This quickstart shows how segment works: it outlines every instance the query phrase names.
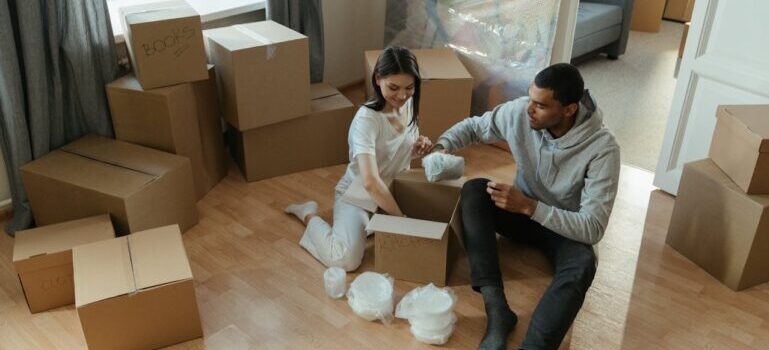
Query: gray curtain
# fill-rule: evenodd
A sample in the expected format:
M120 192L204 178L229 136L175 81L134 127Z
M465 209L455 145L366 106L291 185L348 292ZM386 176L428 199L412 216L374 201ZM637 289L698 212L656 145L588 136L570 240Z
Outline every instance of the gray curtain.
M321 0L268 0L266 9L267 14L267 18L288 27L309 37L310 59L311 83L323 82L324 57L323 26L321 4Z
M32 225L32 217L19 173L19 167L87 133L112 136L112 128L104 85L115 79L118 69L113 36L105 0L0 0L0 146L6 165L12 198L13 219L5 228L9 234Z

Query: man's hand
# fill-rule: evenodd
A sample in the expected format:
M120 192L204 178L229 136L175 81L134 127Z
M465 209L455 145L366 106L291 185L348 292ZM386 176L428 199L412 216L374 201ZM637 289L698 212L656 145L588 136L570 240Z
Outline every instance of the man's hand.
M446 154L448 153L446 149L440 144L436 143L429 152L431 153L433 152L437 152L441 153Z
M529 217L533 215L538 203L537 201L526 196L519 190L513 186L494 182L488 182L487 187L487 193L489 193L496 206L510 212L515 213L523 214Z

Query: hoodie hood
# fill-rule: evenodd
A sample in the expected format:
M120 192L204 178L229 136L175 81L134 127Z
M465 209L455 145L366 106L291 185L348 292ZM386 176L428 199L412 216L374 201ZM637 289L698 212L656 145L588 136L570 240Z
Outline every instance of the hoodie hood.
M549 131L545 129L537 131L540 135L537 162L535 173L538 180L545 184L552 184L555 180L559 170L557 158L561 155L562 151L576 146L587 140L591 136L602 129L602 114L597 105L589 90L585 90L583 96L579 104L579 108L575 122L571 129L561 137L557 139L553 138Z
M545 129L539 130L543 135L544 139L558 148L570 148L584 141L589 137L600 130L603 126L602 113L597 107L596 101L592 96L589 90L585 90L583 96L579 104L579 108L575 123L567 133L558 139L554 139L550 133Z

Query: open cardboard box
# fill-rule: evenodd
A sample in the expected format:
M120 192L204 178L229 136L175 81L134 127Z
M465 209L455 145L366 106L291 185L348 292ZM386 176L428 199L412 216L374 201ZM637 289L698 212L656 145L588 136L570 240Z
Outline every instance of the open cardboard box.
M114 238L115 234L109 215L99 215L97 216L19 231L15 235L13 255L13 261L15 269L18 274L30 311L34 313L72 304L75 300L73 279L72 248L78 245Z
M445 286L453 263L461 245L462 228L459 198L464 179L434 183L428 183L421 168L403 172L390 182L390 190L406 217L399 217L378 213L374 214L366 229L375 232L375 271L387 273L396 279L422 283L433 283L440 286ZM376 212L376 205L364 190L359 182L355 182L344 196L344 200L359 206L369 211Z
M76 308L89 349L154 349L198 338L203 335L194 289L193 277L178 225L172 225L152 229L113 239L77 246L72 251L73 259Z

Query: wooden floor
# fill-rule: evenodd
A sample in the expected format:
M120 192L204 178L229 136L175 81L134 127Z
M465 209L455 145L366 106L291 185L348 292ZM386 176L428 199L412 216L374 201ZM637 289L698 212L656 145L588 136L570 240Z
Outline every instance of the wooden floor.
M319 201L322 216L330 220L334 185L345 169L341 166L309 171L255 183L246 183L233 165L228 176L198 204L201 222L183 236L192 267L205 338L174 346L178 349L429 349L410 335L407 322L400 319L389 325L362 320L353 314L345 301L326 298L322 284L323 267L297 244L304 226L281 211L289 203L312 199ZM571 349L769 349L769 283L738 293L732 292L663 243L674 199L660 192L653 192L650 173L623 166L621 174L620 190L605 238L598 246L599 262L598 274L571 332ZM0 349L77 349L86 347L74 306L30 315L11 262L13 239L0 233ZM521 340L534 305L550 280L550 271L539 252L501 240L500 252L509 304L522 318L511 339L510 350ZM459 297L457 329L444 349L474 349L482 336L485 322L481 298L470 290L467 262L461 259L448 282ZM508 153L490 146L475 146L462 153L467 159L467 175L488 177L508 182L514 172ZM396 281L397 301L416 284ZM373 251L370 246L361 271L371 269ZM357 274L347 274L349 282Z

